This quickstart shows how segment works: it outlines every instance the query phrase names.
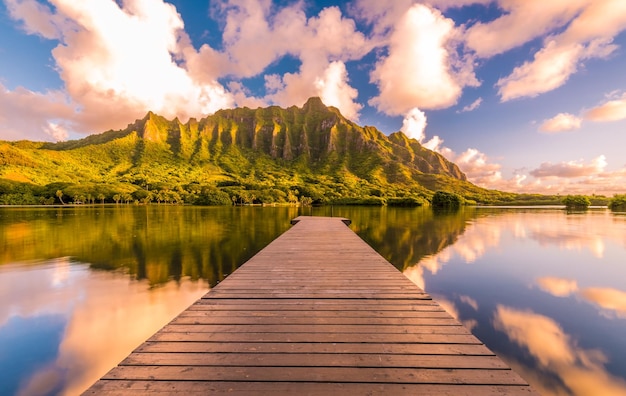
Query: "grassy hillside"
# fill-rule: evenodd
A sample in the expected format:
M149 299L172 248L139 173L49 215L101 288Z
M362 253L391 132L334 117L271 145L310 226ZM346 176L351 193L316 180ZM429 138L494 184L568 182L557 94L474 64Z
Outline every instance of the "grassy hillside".
M56 143L28 142L0 142L0 204L80 202L180 202L202 204L304 202L308 203L425 204L437 190L457 193L469 201L491 203L514 199L516 195L486 190L469 183L458 167L439 154L423 147L400 132L387 136L372 127L361 127L344 118L336 108L324 106L319 98L312 98L302 107L221 110L205 118L181 123L178 119L168 120L151 112L122 130L106 132L79 140Z

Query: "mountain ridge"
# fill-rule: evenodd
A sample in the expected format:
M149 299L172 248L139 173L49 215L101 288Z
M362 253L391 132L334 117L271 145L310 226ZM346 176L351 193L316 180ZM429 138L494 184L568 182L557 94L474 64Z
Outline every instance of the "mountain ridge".
M73 141L53 143L31 142L0 142L0 179L42 186L56 183L125 185L126 190L149 190L150 186L170 190L176 187L188 192L190 183L213 188L238 197L241 190L273 192L275 201L283 200L280 190L287 195L290 189L321 203L354 198L366 198L376 202L405 197L424 202L438 189L458 192L470 199L487 191L471 184L457 165L400 132L388 136L371 126L360 126L342 116L338 108L325 106L319 98L310 98L303 106L225 109L200 119L190 118L185 124L176 119L170 120L151 112L120 130L112 130ZM264 203L257 193L253 201Z

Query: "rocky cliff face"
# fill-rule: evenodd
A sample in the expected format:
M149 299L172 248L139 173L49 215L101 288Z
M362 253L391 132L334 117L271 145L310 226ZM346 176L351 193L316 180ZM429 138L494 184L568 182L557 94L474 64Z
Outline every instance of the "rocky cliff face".
M179 158L192 163L214 162L218 163L223 153L232 150L266 155L275 160L286 161L301 161L313 169L341 165L361 177L364 170L371 172L376 168L383 174L389 175L400 165L407 170L428 174L446 175L461 180L467 179L458 167L439 154L423 147L416 140L407 138L401 131L388 136L372 127L362 127L344 118L336 108L325 106L319 98L310 98L302 108L293 106L285 109L276 106L256 109L240 108L220 111L200 120L192 119L183 124L177 119L171 121L149 112L145 118L132 124L124 131L128 134L137 132L144 150L149 146L154 146Z

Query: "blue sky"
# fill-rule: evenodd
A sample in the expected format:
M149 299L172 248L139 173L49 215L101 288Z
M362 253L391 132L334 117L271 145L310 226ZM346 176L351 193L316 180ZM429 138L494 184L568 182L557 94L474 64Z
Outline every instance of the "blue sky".
M519 192L607 194L626 193L626 73L626 3L622 0L409 0L298 1L240 0L203 1L164 0L0 0L0 140L64 140L124 127L150 110L170 118L202 117L221 108L302 105L308 97L319 96L328 105L337 106L345 116L362 125L374 125L386 134L400 130L458 164L471 181L481 186Z

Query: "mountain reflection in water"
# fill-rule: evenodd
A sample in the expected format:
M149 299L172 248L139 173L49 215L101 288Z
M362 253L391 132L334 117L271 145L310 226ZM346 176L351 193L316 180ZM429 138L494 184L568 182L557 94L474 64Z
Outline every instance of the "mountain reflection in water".
M626 345L623 336L626 320L626 216L599 209L570 215L561 210L468 208L452 213L433 212L430 208L327 207L319 208L206 208L157 206L97 206L78 208L0 208L0 346L0 369L9 380L0 382L0 394L77 394L94 382L172 318L289 227L289 220L300 215L330 215L351 218L352 229L415 283L431 295L544 395L626 395Z
M626 324L626 268L623 264L626 253L626 218L603 211L592 211L582 214L567 215L561 211L477 209L456 241L438 252L416 260L415 266L402 265L404 274L435 297L441 304L543 394L606 395L626 395L626 345L622 334Z

